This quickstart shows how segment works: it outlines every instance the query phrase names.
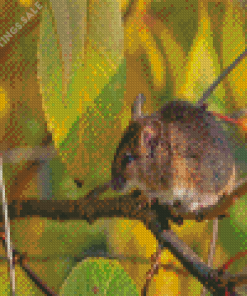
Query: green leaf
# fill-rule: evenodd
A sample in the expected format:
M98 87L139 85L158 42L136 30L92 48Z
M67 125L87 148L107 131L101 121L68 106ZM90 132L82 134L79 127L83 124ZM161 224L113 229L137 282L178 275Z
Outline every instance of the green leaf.
M74 268L69 276L64 283L60 290L59 296L74 295L96 295L94 294L103 295L120 295L138 296L138 292L136 287L133 283L129 276L126 274L124 270L120 265L117 260L99 259L89 259L80 263Z
M39 49L38 51L39 59L39 75L41 79L41 90L49 129L53 132L55 144L58 146L64 141L72 126L79 117L84 116L87 112L87 108L96 106L94 101L118 70L123 58L123 29L121 17L120 3L118 1L114 2L106 2L102 6L96 1L90 2L87 18L81 14L76 12L76 8L65 1L68 7L68 12L58 7L52 1L54 10L45 8L42 11L42 18ZM72 20L67 23L65 31L69 30L70 36L67 38L60 28L61 22L71 16ZM72 63L66 59L61 60L61 54L72 55ZM76 2L76 6L78 10L83 10L81 6ZM88 25L85 33L86 19ZM72 46L72 52L70 49L70 43ZM82 37L84 31L85 37Z
M119 67L117 73L110 79L109 84L107 84L99 95L95 100L95 103L98 109L104 117L106 120L106 118L112 121L116 115L120 112L123 105L123 99L125 90L126 70L126 62L124 59L123 62Z
M246 249L247 233L242 230L238 227L237 227L235 223L232 219L228 218L224 218L223 220L219 222L219 239L222 244L227 251L229 252L230 256L234 256L237 252L241 252L245 250Z
M229 211L231 218L231 219L234 224L234 226L236 226L241 229L241 231L247 233L247 214L246 210L247 206L247 195L243 196L242 195L241 199L237 200L234 205L234 206L231 207Z

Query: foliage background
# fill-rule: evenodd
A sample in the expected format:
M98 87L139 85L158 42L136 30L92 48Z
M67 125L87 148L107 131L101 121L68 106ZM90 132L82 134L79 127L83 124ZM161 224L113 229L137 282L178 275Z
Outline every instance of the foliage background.
M49 162L49 176L52 199L76 199L85 194L95 186L109 180L111 164L116 147L130 118L131 106L139 93L143 93L147 99L143 110L149 114L158 109L167 101L177 98L196 102L205 90L227 66L246 49L246 11L242 2L226 0L222 1L195 0L171 1L145 0L114 1L80 0L63 0L59 1L38 1L42 6L39 12L33 15L28 22L0 51L1 66L0 75L0 116L1 124L0 135L1 150L23 147L34 147L40 144L48 129L52 134L58 156ZM98 221L91 226L82 221L61 223L39 218L31 218L12 222L12 236L17 249L31 257L30 266L44 281L58 293L73 270L79 269L78 264L74 258L91 250L106 250L113 255L133 256L139 258L138 262L128 258L119 261L140 292L145 280L145 275L150 265L147 261L156 250L157 244L153 236L140 222L116 219ZM230 211L231 217L220 222L219 239L217 244L214 266L219 266L239 251L246 250L246 197L242 197ZM245 58L220 85L209 100L209 109L225 114L229 114L246 107L247 75ZM164 295L164 291L170 295L200 295L202 285L187 273L169 251L163 251L162 263L174 263L174 268L161 270L152 283L149 295ZM188 220L182 227L172 226L179 236L206 260L212 232L212 222L195 223ZM0 0L0 37L35 7L34 0L14 0L7 2ZM5 164L4 169L8 200L12 200L13 185L17 174L24 174L29 164L23 159L17 164ZM20 198L39 198L41 193L39 171L34 171L24 186ZM17 286L21 295L42 295L17 266L18 279ZM0 262L1 278L0 291L3 296L9 288L6 262ZM233 144L232 149L241 168L246 166L246 152ZM239 271L246 263L244 258L232 267L232 272ZM244 133L240 130L234 130L240 144L244 141ZM84 184L80 190L73 182L75 177ZM107 191L107 197L116 193Z

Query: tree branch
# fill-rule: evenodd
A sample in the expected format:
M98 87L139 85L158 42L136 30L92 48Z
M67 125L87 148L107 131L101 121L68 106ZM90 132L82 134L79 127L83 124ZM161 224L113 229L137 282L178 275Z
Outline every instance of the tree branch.
M216 295L225 291L225 288L232 285L238 285L247 281L247 275L239 275L236 280L235 276L227 273L222 274L217 270L211 268L181 240L172 231L168 230L163 226L162 225L164 221L160 223L159 219L162 213L166 215L166 219L170 218L166 207L158 205L159 211L153 210L144 196L140 194L140 191L135 191L130 195L117 198L112 198L101 200L90 199L53 201L49 200L37 200L13 201L9 206L9 211L10 219L32 216L37 216L49 218L57 220L85 220L92 224L94 220L104 217L106 218L113 217L123 217L131 219L140 220L155 234L162 248L167 247L176 256L192 275L198 278L201 283L207 287L210 291ZM227 206L223 205L224 211L234 202L230 200L241 196L247 192L247 182L239 186L229 194L224 196ZM212 214L216 211L215 217L222 212L220 206L216 210L208 211L206 217L215 216ZM0 215L0 221L3 221L3 215Z
M131 195L126 195L119 198L107 198L103 200L87 199L80 198L80 200L36 200L32 199L23 201L17 200L13 200L9 205L9 214L11 220L18 218L30 216L37 216L49 218L56 220L86 220L90 223L97 219L104 217L123 217L141 220L143 221L147 219L147 215L151 214L150 209L143 207L143 195L141 200L136 199L137 191L136 191ZM238 198L247 193L247 179L236 186L234 190L220 198L219 204L205 209L200 216L201 219L206 219L210 220L218 216L225 215L228 209L234 202ZM190 220L197 220L199 216L195 213L181 213L182 218ZM168 206L169 210L175 217L177 214L176 210ZM158 205L162 212L166 211L167 205ZM0 221L4 220L2 214L0 214ZM146 197L144 202L147 202ZM152 218L148 218L149 221Z

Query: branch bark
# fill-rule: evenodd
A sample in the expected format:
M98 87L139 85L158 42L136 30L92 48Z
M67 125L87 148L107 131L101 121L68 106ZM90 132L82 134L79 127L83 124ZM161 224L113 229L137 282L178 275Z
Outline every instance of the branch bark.
M136 191L134 194L122 196L121 198L108 198L101 200L88 198L77 200L36 200L32 199L23 201L17 200L13 200L9 205L9 211L10 219L23 218L29 216L37 216L49 218L56 220L86 220L90 223L97 219L104 217L123 217L141 220L144 221L152 219L148 215L153 216L152 212L149 207L143 208L143 200L147 201L145 197L140 200L136 198ZM226 214L228 208L232 205L236 199L247 193L247 179L236 186L234 190L220 198L219 204L205 209L200 216L200 219L206 219L210 220L216 217ZM185 213L181 215L183 219L192 220L198 220L198 215L194 213ZM175 209L168 207L174 217L177 215ZM166 205L159 205L161 212L166 211ZM2 214L0 214L0 221L4 220Z

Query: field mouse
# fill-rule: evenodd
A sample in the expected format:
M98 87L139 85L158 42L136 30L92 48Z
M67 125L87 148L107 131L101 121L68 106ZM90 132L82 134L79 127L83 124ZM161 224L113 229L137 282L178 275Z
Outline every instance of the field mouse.
M103 185L97 187L88 194L88 198L95 198L110 187L115 190L124 193L133 187L138 187L149 199L158 198L159 202L178 207L180 212L193 212L198 213L205 208L217 204L221 194L231 189L235 182L236 176L236 167L233 155L230 149L222 128L213 113L207 110L206 101L220 82L226 77L247 54L247 48L229 67L224 70L218 78L205 92L196 105L186 101L177 100L169 102L156 112L149 116L143 116L142 111L142 106L145 100L144 95L140 94L137 98L132 108L132 115L131 120L117 148L112 166L112 179Z
M186 101L173 101L164 105L160 110L149 116L137 115L138 111L133 107L132 119L117 149L112 167L112 186L115 190L119 190L123 193L136 186L145 193L148 198L158 198L160 204L179 205L180 212L194 211L198 213L204 208L216 204L220 195L233 185L235 181L235 161L219 122L217 122L211 112L205 110L204 106L196 106ZM145 99L141 94L139 100Z

